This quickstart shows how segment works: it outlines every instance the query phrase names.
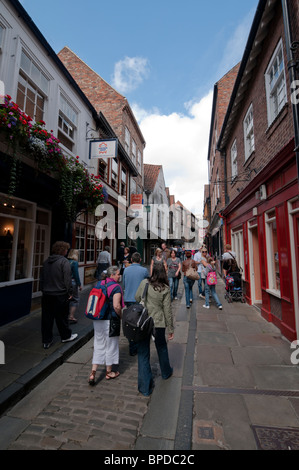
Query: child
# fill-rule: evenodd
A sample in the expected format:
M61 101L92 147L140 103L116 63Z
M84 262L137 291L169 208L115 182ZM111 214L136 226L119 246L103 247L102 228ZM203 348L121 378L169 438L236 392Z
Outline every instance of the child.
M203 307L209 309L209 296L210 292L215 301L217 306L219 310L222 310L222 304L221 304L216 292L216 285L208 285L207 281L208 273L211 272L215 272L215 266L214 268L215 262L212 257L208 257L207 260L202 259L204 260L201 261L204 266L205 270L206 281L205 284L205 305L203 305Z

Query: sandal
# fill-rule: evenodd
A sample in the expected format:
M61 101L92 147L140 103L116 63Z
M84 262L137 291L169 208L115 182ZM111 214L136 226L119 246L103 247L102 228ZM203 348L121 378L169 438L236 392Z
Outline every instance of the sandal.
M118 372L109 371L111 372L106 372L106 380L114 379L118 377L121 374L117 371ZM112 374L114 375L111 375Z
M95 379L96 371L94 370L93 369L90 375L89 380L88 382L90 386L91 384L92 386L95 385Z

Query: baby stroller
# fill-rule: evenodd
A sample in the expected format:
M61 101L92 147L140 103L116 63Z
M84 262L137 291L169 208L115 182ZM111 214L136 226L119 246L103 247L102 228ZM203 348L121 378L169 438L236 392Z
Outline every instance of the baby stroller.
M226 290L225 297L229 303L231 303L235 300L241 300L242 304L246 302L243 291L243 285L242 276L240 272L230 272L226 277Z

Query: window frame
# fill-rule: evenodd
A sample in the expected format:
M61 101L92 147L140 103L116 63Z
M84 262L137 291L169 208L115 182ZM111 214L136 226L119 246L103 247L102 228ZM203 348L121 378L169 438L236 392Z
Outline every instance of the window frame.
M275 49L268 66L265 75L266 92L267 106L268 122L268 126L270 126L282 110L288 100L287 95L287 89L285 67L284 59L283 42L281 38ZM275 70L275 61L277 65L277 76L274 84L271 87L271 73ZM281 92L284 93L283 98L279 104L278 99ZM279 66L278 59L281 54L281 67ZM275 75L273 72L273 76Z
M237 140L235 139L231 147L231 170L232 182L237 178L238 174L238 164L237 159L238 155L237 144Z
M253 104L251 103L246 114L243 122L244 138L245 162L246 162L255 150L255 146L254 125L253 108Z

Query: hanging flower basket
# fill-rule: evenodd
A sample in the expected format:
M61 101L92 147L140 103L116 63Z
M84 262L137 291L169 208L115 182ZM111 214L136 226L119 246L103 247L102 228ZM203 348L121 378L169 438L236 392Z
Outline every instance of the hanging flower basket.
M17 178L19 162L16 157L17 151L21 150L29 153L34 156L38 170L50 174L54 173L60 182L60 199L64 209L66 221L74 221L78 212L78 208L83 205L88 211L94 211L98 205L102 204L108 196L106 191L100 183L98 176L90 175L85 167L79 160L79 155L75 158L64 155L59 145L59 140L53 135L53 131L48 132L45 128L46 123L42 120L32 125L32 118L21 111L18 105L11 101L11 97L8 94L4 99L4 103L0 105L0 127L4 134L6 140L13 150L13 158L11 168L11 179L9 187L9 194L14 195L17 188L18 178Z

